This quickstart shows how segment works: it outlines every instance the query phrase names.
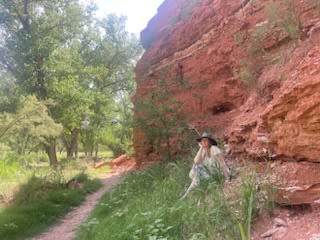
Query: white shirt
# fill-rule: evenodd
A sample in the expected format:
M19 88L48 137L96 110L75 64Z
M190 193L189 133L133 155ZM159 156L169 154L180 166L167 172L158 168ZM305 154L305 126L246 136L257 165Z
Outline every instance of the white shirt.
M222 152L217 146L213 145L212 145L210 149L210 157L206 155L205 150L204 148L200 148L194 160L194 161L202 164L206 167L212 172L215 167L219 164L216 158L217 155L222 154Z

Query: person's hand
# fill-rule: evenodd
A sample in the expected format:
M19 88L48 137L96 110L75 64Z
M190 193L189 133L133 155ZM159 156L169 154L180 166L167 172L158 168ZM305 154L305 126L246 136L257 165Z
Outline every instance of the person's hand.
M201 150L203 147L203 146L200 141L198 144Z

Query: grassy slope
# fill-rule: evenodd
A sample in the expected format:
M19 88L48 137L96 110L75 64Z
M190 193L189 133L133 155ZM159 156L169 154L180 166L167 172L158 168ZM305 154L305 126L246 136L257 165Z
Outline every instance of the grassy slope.
M25 170L23 171L16 166L12 174L1 175L2 183L11 182L8 187L12 185L19 186L19 190L16 190L10 205L1 209L0 214L0 239L24 239L41 232L48 227L55 223L73 207L79 205L84 200L86 195L95 191L101 186L101 182L96 179L88 179L86 174L81 173L82 170L66 169L63 172L49 171L45 174L35 174L34 169L32 171ZM72 177L76 178L78 182L84 183L83 189L69 189L65 187L65 182ZM7 189L7 194L13 190ZM3 190L6 188L2 186Z
M190 182L188 175L191 161L179 161L179 162L160 165L154 165L150 169L137 171L130 174L123 181L123 182L112 191L105 195L94 211L91 217L82 227L78 233L76 239L115 239L119 240L132 239L180 239L214 239L219 236L220 239L239 239L240 234L238 228L236 216L231 212L232 208L228 205L223 190L223 183L221 179L221 173L217 172L211 181L204 183L188 197L183 200L179 199Z

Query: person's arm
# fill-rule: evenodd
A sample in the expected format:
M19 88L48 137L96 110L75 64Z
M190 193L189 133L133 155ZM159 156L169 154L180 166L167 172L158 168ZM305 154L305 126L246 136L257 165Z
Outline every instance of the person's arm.
M221 168L226 179L229 179L230 177L230 171L226 163L222 152L219 148L215 147L212 147L211 152L211 153L215 155L216 161L217 159L219 166L220 164L220 168Z
M200 164L202 161L202 156L203 148L200 144L200 148L197 153L194 159L194 163L196 164Z

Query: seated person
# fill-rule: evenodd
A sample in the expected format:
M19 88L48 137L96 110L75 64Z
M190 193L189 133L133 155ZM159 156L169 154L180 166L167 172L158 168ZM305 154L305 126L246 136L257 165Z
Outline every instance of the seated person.
M197 139L200 147L194 159L194 163L189 175L192 180L192 182L190 186L182 198L184 198L192 188L199 185L201 179L209 179L211 174L217 166L221 169L227 182L230 181L231 177L230 171L224 160L223 154L221 150L217 147L217 143L215 139L209 134L205 132L201 137Z

